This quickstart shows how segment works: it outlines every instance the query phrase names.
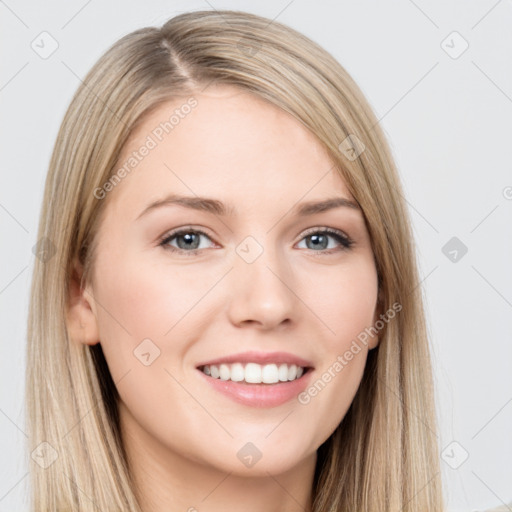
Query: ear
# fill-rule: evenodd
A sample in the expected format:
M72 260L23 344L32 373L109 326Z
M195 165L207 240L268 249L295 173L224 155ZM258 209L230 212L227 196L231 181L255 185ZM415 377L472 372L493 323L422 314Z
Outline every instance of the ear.
M375 307L375 312L372 326L376 326L377 321L380 320L380 316L383 312L383 293L381 288L379 288L376 309ZM378 333L369 338L368 345L369 351L377 347L380 341L380 337Z
M67 305L67 323L69 335L73 342L89 345L96 345L99 341L99 332L96 317L96 306L91 291L91 287L87 284L83 289L81 286L81 280L83 273L83 266L75 260L69 283L69 301Z

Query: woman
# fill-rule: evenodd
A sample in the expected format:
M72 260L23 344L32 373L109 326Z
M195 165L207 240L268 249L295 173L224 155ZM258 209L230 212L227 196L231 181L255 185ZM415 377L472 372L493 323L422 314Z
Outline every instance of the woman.
M324 50L291 28L254 15L233 11L203 11L178 15L160 28L142 28L122 38L100 58L77 91L62 123L49 169L39 231L50 248L35 266L29 324L27 387L34 510L123 510L153 512L164 510L280 510L441 511L443 507L429 349L410 224L393 158L373 112L349 74Z

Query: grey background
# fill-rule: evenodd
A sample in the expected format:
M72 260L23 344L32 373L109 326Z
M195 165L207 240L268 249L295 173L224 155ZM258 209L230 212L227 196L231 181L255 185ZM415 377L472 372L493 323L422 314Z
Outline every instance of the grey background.
M512 1L404 1L381 2L231 1L49 1L43 3L8 0L0 2L2 65L0 72L1 137L3 148L0 194L0 220L2 245L0 271L0 512L26 511L28 454L25 450L23 407L26 324L30 283L44 181L57 130L71 98L80 81L101 54L120 36L144 26L157 26L178 13L189 10L230 8L253 12L290 25L319 43L336 57L363 89L387 134L402 177L414 228L435 364L442 466L449 511L476 511L512 502L512 186ZM43 59L30 45L51 48L51 39L42 33L46 30L59 45L53 54ZM469 46L461 55L465 40ZM468 250L462 257L462 243Z

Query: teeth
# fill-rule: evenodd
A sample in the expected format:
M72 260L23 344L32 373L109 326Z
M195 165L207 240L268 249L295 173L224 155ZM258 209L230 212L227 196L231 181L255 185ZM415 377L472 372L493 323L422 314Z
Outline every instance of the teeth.
M240 363L226 364L224 363L219 365L207 365L202 368L203 373L217 379L238 382L274 384L280 382L284 382L296 380L302 376L305 368L296 366L295 364L270 364L262 365L255 363L248 363L244 366Z
M230 368L225 364L221 364L219 368L219 373L221 381L222 380L226 380L230 379Z

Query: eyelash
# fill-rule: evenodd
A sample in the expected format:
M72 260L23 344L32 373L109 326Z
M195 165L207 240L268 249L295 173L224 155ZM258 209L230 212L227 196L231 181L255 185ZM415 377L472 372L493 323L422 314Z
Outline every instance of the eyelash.
M341 248L317 251L309 249L311 252L316 253L315 256L329 255L337 252L351 249L354 243L352 239L345 235L340 231L327 227L322 228L314 228L306 232L301 240L315 234L327 234L336 240L341 246ZM186 227L166 234L160 239L159 246L162 246L166 250L173 252L177 252L184 253L188 256L194 256L203 249L184 250L179 248L168 245L171 240L182 234L187 234L191 233L203 235L211 240L210 235L199 229Z

